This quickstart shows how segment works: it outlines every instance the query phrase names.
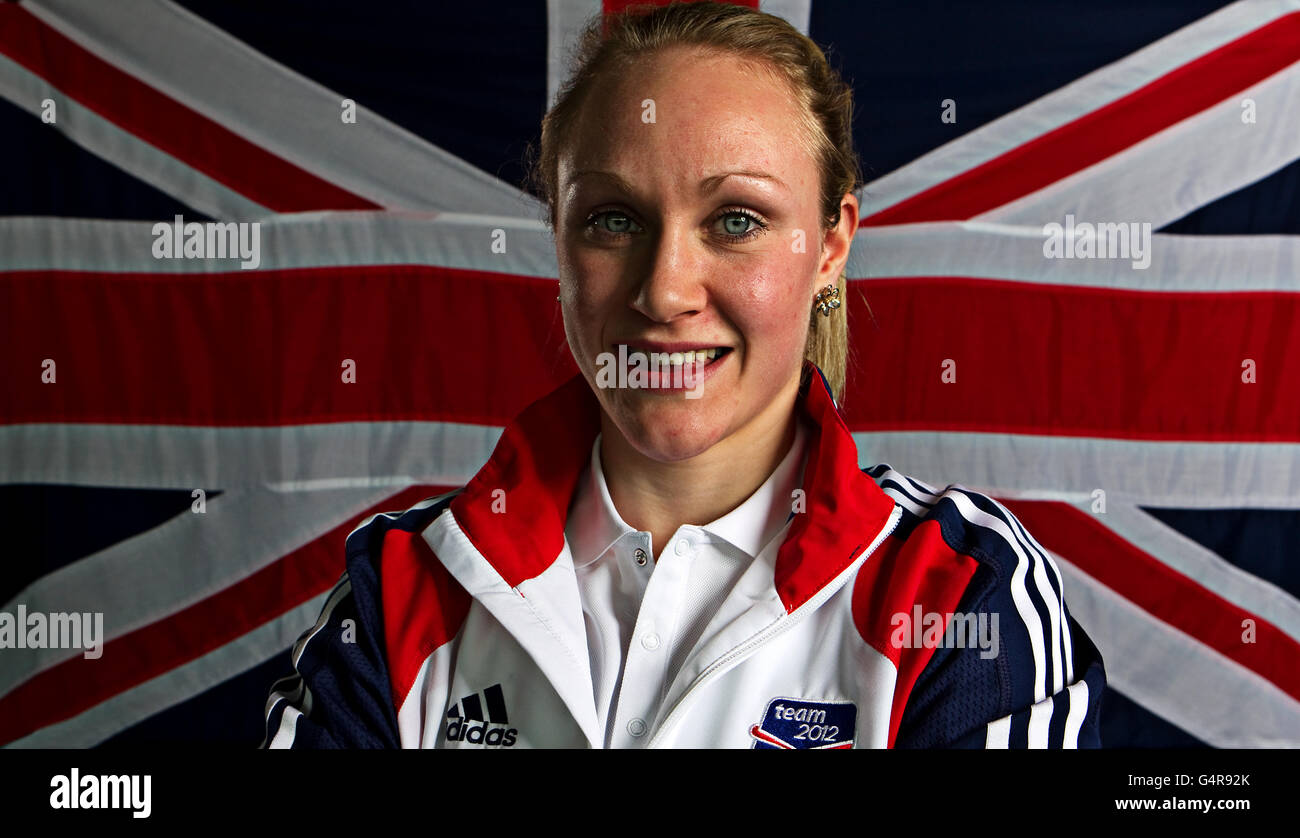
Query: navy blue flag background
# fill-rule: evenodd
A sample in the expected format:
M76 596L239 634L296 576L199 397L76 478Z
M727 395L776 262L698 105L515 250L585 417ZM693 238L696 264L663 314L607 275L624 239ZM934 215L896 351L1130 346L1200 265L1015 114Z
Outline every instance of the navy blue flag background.
M625 5L597 0L461 4L190 0L0 2L0 347L0 499L9 549L0 612L102 613L102 650L0 648L0 743L29 747L193 743L257 745L270 684L290 671L289 650L343 570L343 537L370 513L403 508L466 481L486 459L505 421L573 372L554 305L555 257L536 199L522 191L524 153L564 73L565 49L587 18ZM864 466L882 462L939 486L956 482L998 497L1054 555L1071 609L1108 664L1101 733L1106 746L1300 746L1300 249L1300 2L825 2L751 2L808 32L856 88L855 136L867 181L847 303L857 357L843 406ZM158 259L154 228L191 221L260 222L257 258ZM1050 225L1150 225L1145 253L1126 258L1048 258ZM954 358L962 371L954 386L941 375ZM504 254L489 247L498 229L510 241Z

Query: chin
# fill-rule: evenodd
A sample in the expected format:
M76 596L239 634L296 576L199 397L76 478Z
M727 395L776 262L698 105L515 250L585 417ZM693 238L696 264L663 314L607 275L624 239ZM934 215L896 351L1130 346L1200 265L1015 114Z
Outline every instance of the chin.
M686 400L680 396L636 396L646 401L608 405L606 409L614 423L630 445L647 458L662 462L674 462L689 459L706 451L726 435L726 422L714 410L702 404L702 400Z

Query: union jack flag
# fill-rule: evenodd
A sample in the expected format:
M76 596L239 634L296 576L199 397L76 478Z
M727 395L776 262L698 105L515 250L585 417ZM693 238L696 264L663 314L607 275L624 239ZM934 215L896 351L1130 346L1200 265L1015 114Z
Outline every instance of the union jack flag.
M0 177L0 493L10 560L0 582L0 614L103 614L100 655L47 642L0 648L0 742L17 747L107 747L148 743L259 743L264 699L344 568L344 536L362 520L464 484L487 458L508 419L575 373L554 301L557 265L538 199L522 191L524 151L565 74L567 49L586 20L627 5L613 0L449 4L166 0L0 2L0 139L8 161ZM938 486L957 482L1000 499L1056 558L1072 613L1104 654L1109 686L1101 711L1106 746L1300 746L1300 56L1298 0L939 4L757 0L819 42L857 90L856 138L867 176L846 304L856 353L843 406L864 466L884 462ZM173 224L257 224L258 258L159 258L157 247Z

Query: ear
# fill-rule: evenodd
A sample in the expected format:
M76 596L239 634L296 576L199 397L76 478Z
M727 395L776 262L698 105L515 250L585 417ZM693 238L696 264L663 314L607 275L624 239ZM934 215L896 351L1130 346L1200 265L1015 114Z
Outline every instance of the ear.
M851 191L842 196L838 224L826 231L822 243L822 252L817 279L817 288L836 284L847 263L853 238L858 228L859 214L859 206L858 199Z

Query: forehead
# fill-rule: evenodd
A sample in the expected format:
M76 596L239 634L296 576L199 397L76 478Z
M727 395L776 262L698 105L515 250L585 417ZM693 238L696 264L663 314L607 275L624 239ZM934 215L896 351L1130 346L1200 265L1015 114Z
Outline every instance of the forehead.
M750 169L770 172L797 190L816 183L815 167L804 132L804 114L790 85L772 69L739 56L678 47L653 54L603 75L590 90L570 138L558 158L562 186L574 170L599 169L622 172L632 176L687 180L725 169Z

